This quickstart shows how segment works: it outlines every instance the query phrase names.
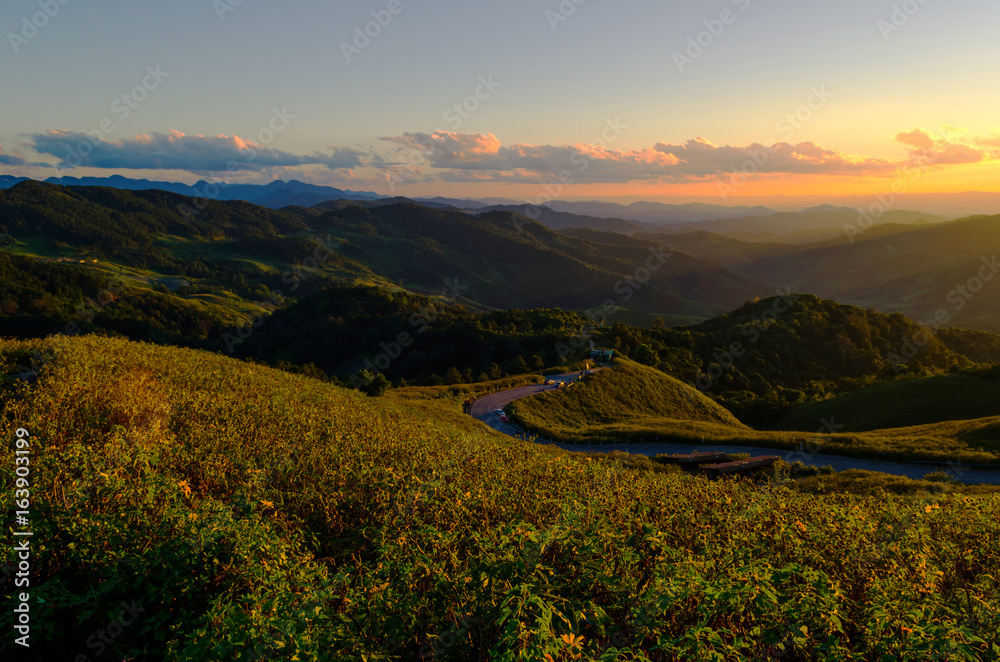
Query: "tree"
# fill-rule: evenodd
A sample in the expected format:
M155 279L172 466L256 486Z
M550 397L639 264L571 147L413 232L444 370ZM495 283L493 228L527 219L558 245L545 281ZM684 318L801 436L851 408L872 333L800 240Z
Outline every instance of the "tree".
M537 354L530 357L527 363L529 370L537 372L543 369L545 364L543 359Z
M507 369L508 374L517 375L526 373L529 371L528 366L524 359L519 355L507 363L508 371Z
M491 363L486 370L487 375L489 380L495 380L500 379L503 375L502 371L499 365L495 363Z
M381 397L389 389L391 385L388 379L383 374L379 373L362 389L365 393L371 397Z
M636 348L633 358L640 363L651 366L656 366L659 362L659 357L649 344L642 344Z
M364 369L351 377L351 383L354 388L363 392L372 397L381 397L391 385L389 381L380 373L374 374L370 370Z
M450 367L446 372L444 376L445 383L450 384L455 384L462 383L463 379L461 373L454 367Z

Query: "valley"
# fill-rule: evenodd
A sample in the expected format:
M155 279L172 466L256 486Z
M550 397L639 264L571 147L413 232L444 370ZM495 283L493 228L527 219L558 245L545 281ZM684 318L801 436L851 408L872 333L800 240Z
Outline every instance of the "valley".
M951 607L966 593L991 605L1000 477L1000 340L983 325L921 324L886 303L858 285L876 277L877 261L850 258L840 240L757 242L698 229L650 232L612 221L556 231L508 209L463 210L403 200L338 200L272 210L240 201L210 201L191 219L178 211L190 200L177 193L20 182L0 192L4 245L0 250L0 396L5 424L27 430L45 451L36 460L43 512L35 531L49 541L38 580L50 605L42 612L51 629L81 637L99 616L74 617L78 604L100 610L107 600L86 593L96 580L113 598L136 595L174 635L151 640L146 629L124 635L115 646L173 659L209 660L253 649L257 658L324 659L366 651L408 659L431 646L442 659L465 659L469 651L543 651L565 642L532 611L509 612L513 600L558 615L595 660L625 636L652 661L700 654L706 644L684 623L726 620L734 631L751 633L757 618L782 618L787 600L803 599L787 578L807 573L830 590L820 612L807 612L813 627L789 651L831 644L846 655L882 646L878 621L862 606L876 600L926 610L945 625L935 642L973 636L987 643L995 625L981 613L974 628ZM866 257L892 239L903 255L886 260L886 270L911 259L910 282L961 272L963 237L1000 223L1000 217L872 229L857 245ZM708 450L739 458L776 455L777 462L742 475L714 478L680 470L667 457ZM697 599L744 584L748 576L778 598L766 604L749 597L694 609L667 600L678 587L710 582ZM943 524L948 532L931 545L924 593L905 594L923 533ZM968 540L980 548L960 587L943 581ZM720 639L716 650L755 656L767 649L753 639ZM925 246L943 244L954 233L954 258L927 259ZM655 641L670 635L675 657L655 657ZM991 320L986 279L974 310ZM618 559L614 576L592 564L597 557ZM869 584L853 598L842 590L860 576ZM439 631L454 631L462 646L442 646ZM845 621L869 634L841 635ZM231 643L215 642L220 622Z

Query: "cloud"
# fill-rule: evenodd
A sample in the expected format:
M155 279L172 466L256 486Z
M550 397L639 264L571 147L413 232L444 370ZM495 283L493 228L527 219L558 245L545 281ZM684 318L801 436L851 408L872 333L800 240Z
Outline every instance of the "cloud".
M27 162L22 158L18 156L6 154L1 143L0 144L0 165L15 166L22 166L27 165Z
M990 137L980 137L975 139L975 143L987 147L1000 148L1000 136L992 136ZM1000 158L1000 154L995 150L989 150L992 157L995 158Z
M711 176L744 170L765 173L796 174L857 174L883 171L894 166L891 162L881 159L848 156L838 151L821 147L809 141L795 144L782 142L765 145L756 142L745 146L716 146L702 138L697 138L680 145L658 143L655 149L674 156L678 161L675 171L683 177ZM751 169L747 164L748 160L754 165Z
M425 159L429 159L433 166L439 168L474 169L507 169L509 164L500 153L502 143L492 134L469 134L441 131L437 131L432 134L420 133L406 133L401 136L382 138L386 141L393 143L410 152L406 157L406 163L412 166L422 166ZM386 165L402 165L398 163L389 163ZM413 156L415 151L419 156Z
M754 172L792 174L852 174L883 173L894 170L900 165L883 159L850 156L806 141L798 144L778 143L767 146L755 143L745 146L717 146L700 136L681 144L660 143L644 149L618 150L608 146L582 143L561 146L517 144L505 148L493 134L472 134L438 131L433 133L410 133L382 139L397 146L402 160L386 160L383 166L391 170L403 167L415 175L407 181L437 179L450 182L491 180L510 182L533 182L554 177L564 180L570 177L574 183L675 182L702 180L740 171L748 161L756 157ZM433 175L425 171L426 167L439 171Z
M555 181L574 184L669 183L708 182L744 173L757 178L781 178L799 175L866 177L892 176L914 163L940 167L1000 159L1000 136L971 137L966 129L945 126L940 135L920 128L898 132L894 140L907 149L908 159L894 160L847 154L812 142L734 145L717 145L700 136L678 144L663 142L635 149L616 149L614 143L621 131L611 122L601 140L567 145L504 144L493 133L413 132L382 138L382 146L331 147L323 152L300 155L266 147L261 141L226 135L208 136L155 132L113 142L79 132L53 131L32 135L30 145L39 153L56 159L58 168L88 167L115 170L188 171L205 177L220 172L296 177L304 176L362 184L397 183L541 183ZM7 156L0 145L0 166L51 165L26 163L20 154Z
M954 165L978 163L998 157L994 150L986 150L975 147L964 141L956 139L957 134L965 132L958 127L945 127L948 132L948 136L939 136L921 128L900 132L895 137L896 141L908 147L910 161L939 165ZM978 138L975 142L981 145L990 145Z
M59 168L86 167L113 169L184 170L199 173L246 171L260 171L274 167L312 165L322 165L332 170L362 166L361 151L349 148L333 147L330 154L316 152L311 155L301 156L278 150L267 148L260 144L235 136L189 136L177 131L166 133L154 132L115 142L106 141L84 133L55 130L31 136L34 151L60 158Z
M16 154L7 154L4 150L2 144L0 144L0 166L39 168L50 168L54 167L50 163L40 162L30 162L23 158L19 152Z

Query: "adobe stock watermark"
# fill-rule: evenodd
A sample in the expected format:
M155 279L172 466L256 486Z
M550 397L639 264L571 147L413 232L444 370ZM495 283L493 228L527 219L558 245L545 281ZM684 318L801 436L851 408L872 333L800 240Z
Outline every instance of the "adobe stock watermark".
M30 648L30 603L31 567L31 538L33 534L30 515L32 478L30 465L31 457L31 447L30 434L26 428L18 428L15 432L17 448L14 465L14 504L17 508L16 515L16 522L19 529L12 532L19 542L12 547L17 557L16 576L14 585L22 590L15 596L17 605L13 610L15 621L13 628L22 636L15 638L15 644Z
M723 9L717 17L703 20L702 25L706 28L692 36L688 36L686 46L683 51L676 51L671 55L679 73L683 73L686 67L693 64L698 59L723 35L727 27L736 23L740 14L730 9ZM730 0L742 12L747 10L751 4L751 0Z
M72 0L39 0L37 4L42 9L29 17L24 15L21 20L21 28L19 32L8 32L8 39L15 54L19 54L20 50L39 34L40 30L44 29L59 13L62 7L68 5Z
M586 3L588 0L561 0L555 10L547 9L544 15L553 32L557 30L558 26L562 23L566 22L576 12L578 7Z
M85 642L88 648L93 651L95 657L100 656L125 632L126 628L134 625L139 615L146 609L138 605L134 599L130 604L124 600L121 604L121 610L118 616L104 627L97 630ZM85 654L79 654L74 658L74 662L88 662L91 658Z
M125 121L149 96L154 91L159 88L163 81L172 74L161 71L161 65L145 67L146 74L139 83L129 90L114 99L110 105L111 112L115 114L119 121ZM112 118L108 116L101 119L95 128L85 132L91 139L80 141L75 147L67 148L67 153L59 167L72 169L82 165L84 161L103 140L117 130L117 126Z
M348 64L365 49L377 38L381 35L383 30L391 24L394 17L402 13L406 9L401 0L389 0L385 8L380 10L370 10L373 20L354 28L354 37L352 42L341 41L340 48Z
M743 162L738 170L729 174L728 181L717 181L717 187L721 198L725 201L733 194L748 183L750 176L758 173L778 150L777 145L780 140L770 139L761 144L752 144L745 149L748 159ZM786 143L792 139L797 131L813 118L814 114L824 107L835 94L828 90L826 84L810 87L810 93L803 103L780 118L775 124L774 129L780 133L781 139Z
M379 348L381 352L376 355L373 360L365 359L363 369L350 376L352 388L361 389L366 387L380 374L389 369L393 362L399 359L403 354L414 342L414 337L410 332L402 331L394 339L380 343ZM427 332L430 326L440 318L440 311L423 307L411 315L408 321L411 327L415 328L418 334ZM462 292L468 289L467 285L462 285L457 278L452 282L445 278L444 287L439 294L444 299L446 304L453 304L462 296Z
M242 4L243 0L213 0L213 6L221 23L225 20L227 14L233 12Z
M949 325L957 314L984 289L985 285L993 280L1000 271L1000 262L995 254L989 257L983 256L975 273L964 282L957 285L949 291L945 298L947 303L952 304L951 310L943 307L935 311L930 321L919 321L919 329L906 337L898 351L890 352L887 357L894 372L898 374L902 370L929 344L931 338L941 327Z
M442 119L449 124L451 130L458 131L466 120L472 117L481 107L504 83L494 80L494 75L478 76L478 84L470 95L466 96L462 101L447 108L442 115ZM416 146L409 149L405 156L406 164L401 168L397 167L385 175L390 195L395 195L397 185L409 182L416 182L420 180L420 168L430 163L425 153L433 154L435 147L433 138L429 136L426 140L418 141Z
M820 426L815 433L818 435L828 435L817 438L812 438L805 442L800 441L798 450L786 452L782 459L789 464L793 464L797 461L801 461L807 464L814 460L814 456L820 453L823 447L830 439L829 435L837 434L845 428L845 425L836 423L835 416L831 416L829 420L825 418L820 419Z
M768 332L780 315L788 312L794 299L789 286L784 290L778 289L774 300L770 308L766 310L758 317L751 318L748 323L740 323L740 333L746 337L748 345L753 345L759 341L763 334ZM741 341L733 341L727 349L713 354L714 362L709 364L708 368L698 376L695 382L699 390L706 391L712 388L725 373L735 367L736 360L745 355L747 347Z
M290 292L295 292L312 277L310 271L319 269L329 261L335 253L329 234L325 238L316 240L316 245L312 253L283 273L281 279L282 284L290 286ZM233 355L237 346L248 340L253 334L264 322L267 317L263 312L256 312L248 322L230 332L224 333L222 339L228 353ZM263 309L269 309L272 313L285 307L287 303L284 290L279 289L271 290L269 301L254 302Z
M633 273L617 281L612 289L619 298L608 298L602 304L586 309L585 314L592 324L584 326L581 332L568 340L568 344L560 342L556 344L555 348L560 360L564 361L589 345L589 334L593 329L605 325L609 316L614 314L620 303L627 302L652 279L653 275L661 269L675 253L665 250L662 244L656 248L648 248L649 255L643 264L635 269Z
M243 170L257 158L258 152L254 146L247 145L239 151L247 156L241 161L231 160L227 162L226 171L219 173L203 188L199 197L192 198L191 204L180 204L177 211L188 221L206 209L209 203L219 197L223 188L232 183L232 175ZM263 147L273 142L276 136L284 131L297 116L289 113L286 105L280 110L276 107L272 109L272 116L267 125L260 129L255 136L251 136L249 141L245 141L257 146Z
M874 196L875 200L865 208L858 208L858 220L853 223L845 223L843 228L847 237L851 244L855 243L856 238L872 227L876 220L895 207L899 196L907 194L909 186L920 180L931 166L943 155L936 146L925 152L911 158L901 169L901 175L894 179L887 190L878 191ZM942 137L932 134L935 144L941 142L948 143L948 136Z
M443 113L443 120L450 124L450 128L454 131L459 130L464 120L470 118L472 114L479 110L481 103L487 101L502 84L495 81L492 74L485 77L481 76L478 79L479 85L475 88L474 92L460 102L455 104Z
M577 177L585 172L590 168L593 157L576 150L569 158L570 165L574 166L575 172L567 168L555 174L555 181L545 181L542 185L544 192L535 197L533 201L529 200L523 211L522 216L535 221L540 218L542 213L541 206L558 198L564 193L564 187L576 183ZM620 116L613 119L607 118L602 133L588 144L606 150L608 146L618 140L629 126L621 121ZM518 232L523 232L523 226L527 223L519 217L514 217L513 222Z
M901 3L892 5L892 11L888 19L879 19L876 24L877 27L884 40L888 41L891 35L902 29L919 11L929 0L905 0Z

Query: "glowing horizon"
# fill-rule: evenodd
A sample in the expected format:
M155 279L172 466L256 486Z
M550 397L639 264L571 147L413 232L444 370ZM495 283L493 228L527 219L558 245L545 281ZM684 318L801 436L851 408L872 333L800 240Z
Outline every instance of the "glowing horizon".
M911 199L976 192L1000 193L1000 130L992 114L1000 93L987 83L996 69L998 46L989 31L1000 11L969 0L921 4L911 15L894 16L893 3L848 0L835 6L719 0L694 6L639 0L626 6L581 2L572 12L523 0L483 8L449 0L431 5L402 2L395 13L379 14L379 7L330 6L317 0L296 0L279 7L241 3L223 8L197 0L126 10L107 0L69 4L32 32L30 4L17 1L0 7L0 25L8 26L5 70L13 89L34 89L34 93L7 97L0 139L0 174L33 177L110 175L192 183L200 179L252 183L291 179L388 195L460 197L686 199L721 204L871 196L894 185ZM760 158L762 145L780 147Z

